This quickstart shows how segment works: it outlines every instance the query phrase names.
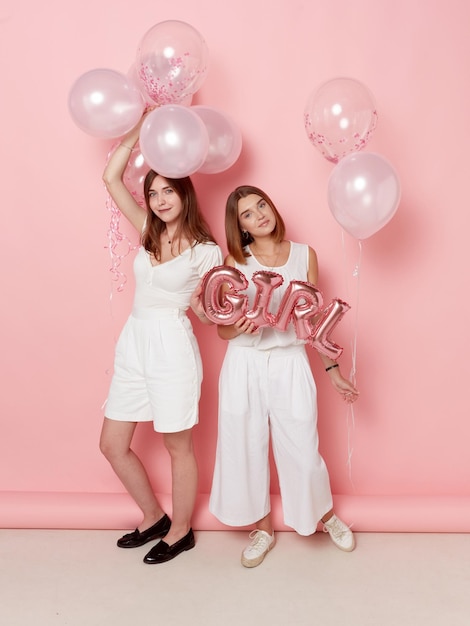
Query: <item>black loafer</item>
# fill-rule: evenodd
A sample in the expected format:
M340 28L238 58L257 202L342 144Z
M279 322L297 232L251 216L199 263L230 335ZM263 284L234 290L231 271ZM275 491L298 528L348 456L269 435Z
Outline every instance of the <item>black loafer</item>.
M191 528L188 533L181 539L170 546L165 541L161 541L154 546L144 558L143 561L148 564L153 564L166 562L174 558L181 553L195 547L195 540L193 531Z
M133 548L141 546L150 541L160 538L165 537L169 530L171 525L171 519L165 514L161 519L145 531L141 532L137 529L131 533L125 534L124 536L117 540L117 546L123 548Z

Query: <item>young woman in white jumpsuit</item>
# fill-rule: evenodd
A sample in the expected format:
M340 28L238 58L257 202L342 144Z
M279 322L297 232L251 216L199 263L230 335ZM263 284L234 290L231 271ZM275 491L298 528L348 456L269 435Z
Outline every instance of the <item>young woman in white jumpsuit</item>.
M250 534L251 542L242 554L242 564L247 567L259 565L274 544L269 488L270 482L268 453L270 435L278 475L285 523L303 536L314 533L320 520L336 545L347 552L355 548L354 537L348 526L334 515L328 472L318 446L316 388L303 341L298 339L292 324L284 331L265 326L257 330L249 318L243 317L235 324L218 326L219 336L229 341L220 376L219 389L219 426L216 459L209 509L224 524L235 526L256 525L255 530ZM280 274L284 279L282 285L273 290L269 312L277 312L284 292L292 280L316 283L318 274L316 254L309 246L284 240L285 225L273 203L263 191L253 186L244 186L237 189L228 197L226 211L226 231L229 254L224 263L240 270L250 283L246 292L249 303L253 303L256 288L251 279L253 272L267 270ZM353 384L341 375L339 365L324 355L320 355L334 387L350 403L359 395Z
M100 448L127 490L142 511L143 519L136 529L120 538L117 543L121 548L133 548L163 537L144 558L145 563L162 563L195 546L191 522L197 488L197 466L192 443L192 427L197 423L202 371L199 349L186 311L191 306L202 322L210 323L193 293L204 274L213 267L221 264L222 256L200 212L194 188L189 178L169 179L150 171L144 183L145 209L138 204L123 182L123 175L139 135L140 124L123 138L108 161L103 177L108 191L116 205L141 234L142 245L135 258L134 269L136 286L132 312L124 327L117 343L113 377L107 401L100 442ZM163 434L164 444L170 455L172 472L172 520L163 510L155 496L145 468L130 446L137 422L153 421L154 430Z

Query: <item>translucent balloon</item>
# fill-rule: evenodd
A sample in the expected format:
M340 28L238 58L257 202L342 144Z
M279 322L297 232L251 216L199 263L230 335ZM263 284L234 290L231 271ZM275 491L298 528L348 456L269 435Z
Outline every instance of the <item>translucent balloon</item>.
M166 177L173 178L181 178L191 175L201 167L207 156L209 145L209 137L205 126L200 117L189 108L181 105L164 105L149 113L142 124L139 141L141 150L145 160L153 170Z
M377 123L377 115L374 97L367 87L358 81L350 78L337 78L323 84L311 94L307 102L304 113L304 124L307 135L311 142L322 154L326 159L335 163L348 154L359 151L368 143Z
M138 204L145 208L144 188L144 182L146 175L150 169L149 165L146 163L138 143L137 143L131 153L126 167L123 174L123 180L126 186ZM111 156L119 145L120 141L117 141L111 148L107 156L106 164L108 163Z
M168 20L155 25L145 34L141 41L137 52L136 63L137 74L146 92L153 102L161 105L166 104L179 104L184 102L187 97L194 94L201 86L206 76L208 69L208 51L205 41L197 30L187 23L176 20Z
M129 69L127 75L128 80L134 85L141 94L143 100L145 104L145 107L153 108L156 104L154 100L150 97L145 88L141 80L139 79L135 65L134 63ZM178 104L185 106L190 106L192 102L193 98L193 94L189 94L182 99Z
M345 157L336 165L331 174L328 183L328 201L331 212L339 224L350 234L359 240L366 239L378 231L389 222L396 212L400 199L400 184L399 179L395 171L388 161L378 154L366 152L352 154Z
M212 107L200 105L197 105L190 108L203 120L209 136L209 147L207 156L205 162L198 171L199 173L212 174L221 172L231 167L236 161L241 153L242 145L242 139L240 130L230 118L220 111Z
M70 114L78 127L82 130L94 136L104 138L115 138L123 135L135 126L140 119L144 109L144 102L138 89L127 77L116 71L109 69L94 69L80 76L71 88L68 102Z
M136 200L141 206L145 206L144 191L144 180L150 168L146 162L138 144L137 144L131 155L123 175L123 181Z

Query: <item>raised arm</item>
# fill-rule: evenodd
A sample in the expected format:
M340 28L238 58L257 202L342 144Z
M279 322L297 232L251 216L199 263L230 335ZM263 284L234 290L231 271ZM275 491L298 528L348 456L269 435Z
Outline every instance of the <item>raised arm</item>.
M122 138L120 143L116 148L110 157L103 174L103 180L108 192L118 208L122 213L137 230L139 233L142 232L146 216L146 210L138 204L123 182L123 175L133 150L138 140L142 122L144 117L138 124Z

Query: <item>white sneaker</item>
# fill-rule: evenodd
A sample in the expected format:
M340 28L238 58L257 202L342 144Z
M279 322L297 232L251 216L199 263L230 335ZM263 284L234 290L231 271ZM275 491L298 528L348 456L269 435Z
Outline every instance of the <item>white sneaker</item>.
M333 515L324 525L323 531L329 533L330 537L339 549L349 552L355 549L355 541L354 536L350 528L335 515Z
M258 566L264 559L269 550L273 548L275 544L274 532L270 535L264 531L255 529L251 532L249 536L252 541L245 549L242 554L241 562L243 566L250 568Z

